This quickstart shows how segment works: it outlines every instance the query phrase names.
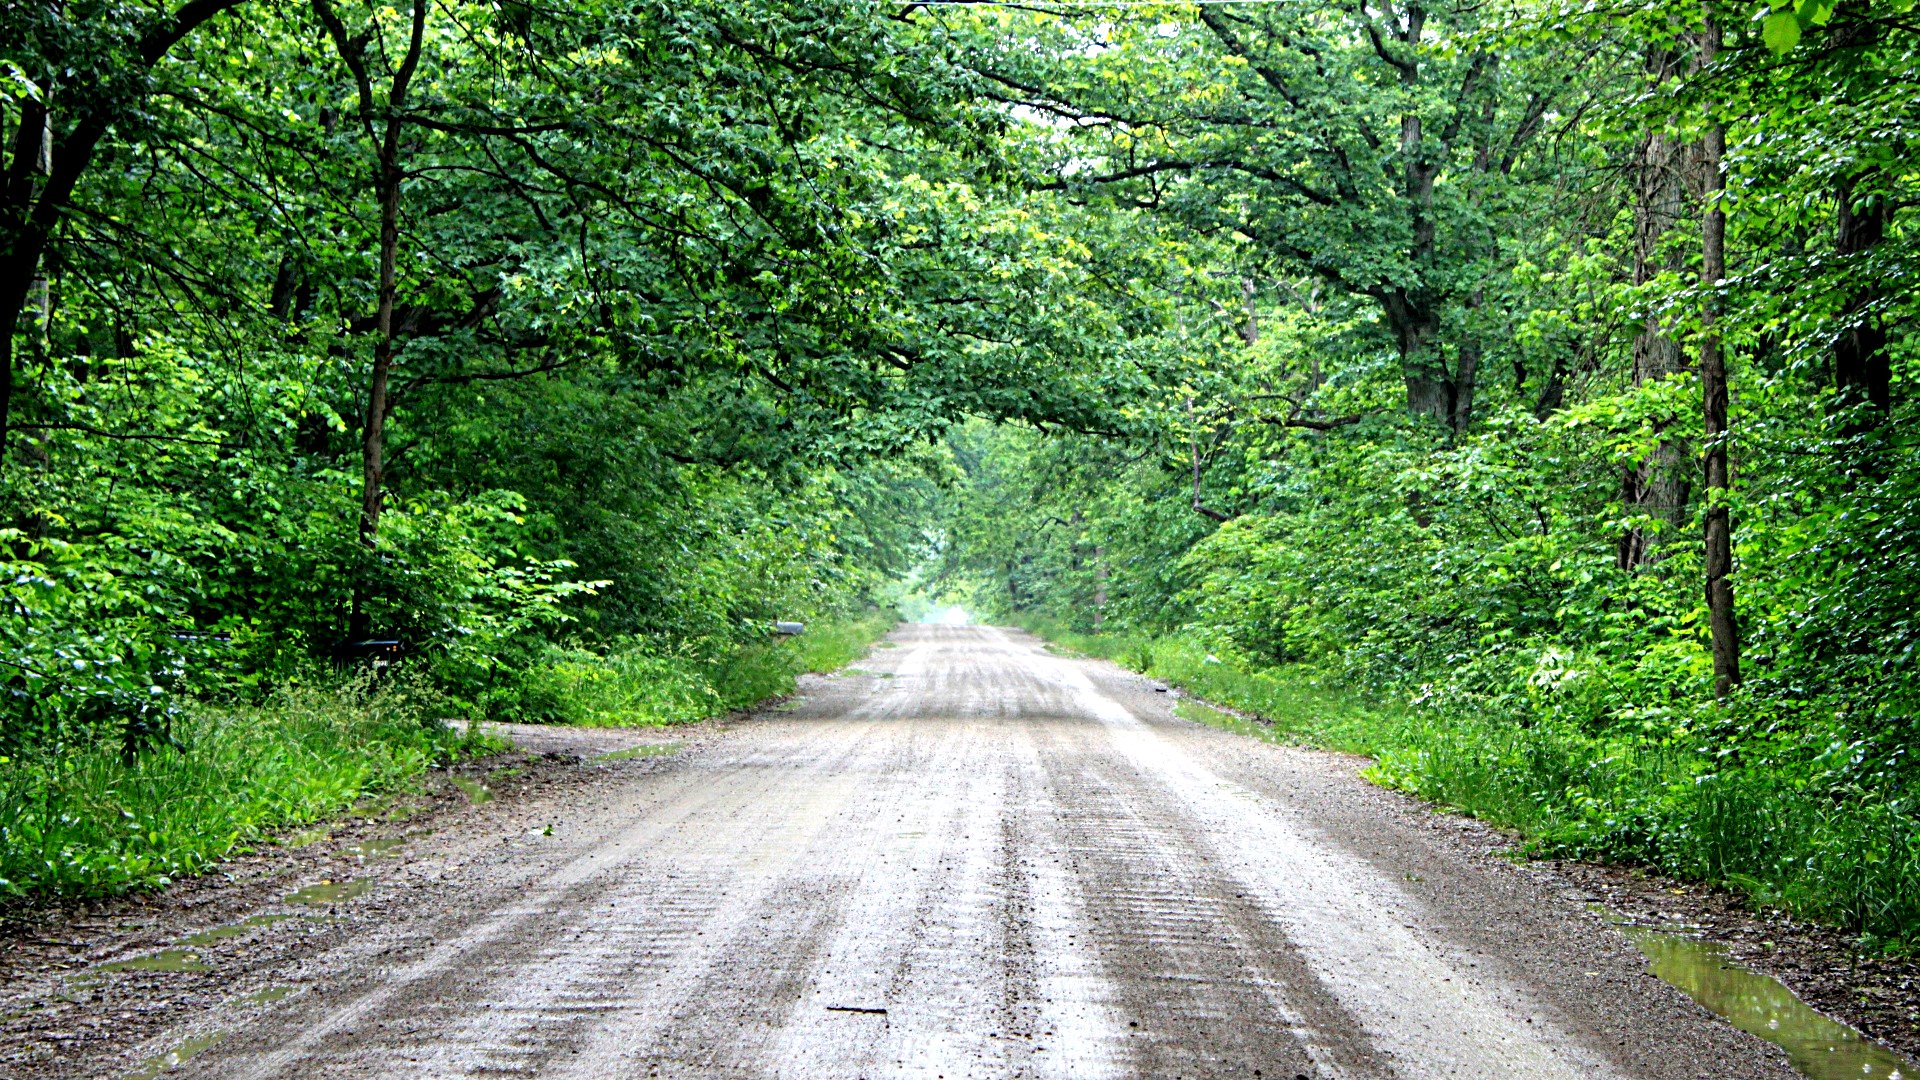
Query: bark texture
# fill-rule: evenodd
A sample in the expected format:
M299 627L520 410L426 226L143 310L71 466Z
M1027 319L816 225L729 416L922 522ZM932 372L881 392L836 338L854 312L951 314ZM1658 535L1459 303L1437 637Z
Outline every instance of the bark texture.
M1876 311L1885 296L1872 274L1853 274L1850 279L1863 284L1845 300L1842 315L1847 327L1838 335L1833 348L1833 377L1840 407L1846 411L1845 433L1857 435L1879 426L1891 410L1891 374L1887 331ZM1836 254L1846 259L1868 254L1885 239L1894 211L1888 199L1872 190L1872 176L1849 177L1836 191Z
M1740 682L1740 646L1734 608L1731 516L1727 498L1730 486L1729 451L1729 391L1725 359L1719 334L1717 290L1725 280L1725 214L1720 198L1725 185L1721 165L1725 142L1725 127L1717 121L1709 124L1702 143L1706 206L1703 224L1703 284L1709 290L1703 307L1700 364L1705 439L1704 476L1708 505L1705 520L1705 587L1716 695L1724 696ZM1720 43L1720 28L1709 14L1701 45L1702 65L1712 63Z
M1686 210L1687 176L1698 148L1663 131L1653 131L1641 142L1635 166L1634 284L1643 286L1665 272L1682 271L1685 261L1670 241ZM1689 456L1684 441L1668 433L1671 419L1657 421L1658 440L1647 458L1625 468L1621 499L1629 517L1649 517L1667 528L1631 527L1621 536L1617 562L1622 570L1632 570L1657 560L1658 534L1685 525L1691 491ZM1632 350L1632 381L1637 388L1687 370L1686 358L1671 329L1671 320L1650 312L1635 337ZM1650 50L1646 62L1651 81L1657 86L1678 75L1679 55L1674 49Z

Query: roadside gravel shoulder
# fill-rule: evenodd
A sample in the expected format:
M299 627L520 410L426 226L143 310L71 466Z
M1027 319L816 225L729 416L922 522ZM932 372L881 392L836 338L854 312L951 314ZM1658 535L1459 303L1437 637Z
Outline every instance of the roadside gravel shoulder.
M1757 909L1729 890L1673 879L1636 867L1525 857L1518 835L1364 780L1368 758L1281 744L1277 749L1321 763L1307 772L1329 806L1351 802L1343 843L1395 875L1418 877L1435 899L1460 912L1466 900L1453 880L1443 891L1429 884L1440 879L1409 861L1420 845L1387 842L1373 830L1381 815L1478 864L1511 898L1526 897L1509 915L1531 910L1583 928L1592 950L1581 958L1587 970L1611 971L1594 979L1630 1001L1652 994L1667 997L1680 995L1648 972L1646 959L1613 924L1668 928L1727 946L1729 957L1751 970L1776 978L1812 1007L1909 1056L1920 1056L1920 958L1888 954L1862 944L1856 935L1799 919L1777 909ZM1105 663L1113 691L1131 693L1126 704L1160 723L1189 730L1188 738L1225 745L1249 739L1173 717L1172 704L1189 696L1156 690L1163 683ZM1540 936L1538 922L1454 917L1465 933L1481 936L1483 945L1505 945L1518 964L1539 953L1527 942ZM1275 780L1270 770L1241 756L1234 778L1257 789ZM1482 895L1476 902L1510 906L1510 900ZM1565 987L1577 1005L1581 988Z

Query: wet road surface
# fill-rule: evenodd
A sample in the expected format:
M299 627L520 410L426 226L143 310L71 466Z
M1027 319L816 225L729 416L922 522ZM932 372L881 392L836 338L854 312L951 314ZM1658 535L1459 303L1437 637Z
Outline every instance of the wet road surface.
M846 674L814 681L787 710L748 720L585 798L502 811L487 836L437 838L410 856L421 870L382 920L288 974L302 989L280 1001L205 1018L222 1036L167 1075L214 1077L942 1077L1791 1077L1776 1051L1718 1021L1648 974L1637 952L1564 888L1484 851L1462 828L1357 779L1353 759L1265 744L1172 718L1168 694L1110 665L1053 656L1027 635L988 628L908 627Z

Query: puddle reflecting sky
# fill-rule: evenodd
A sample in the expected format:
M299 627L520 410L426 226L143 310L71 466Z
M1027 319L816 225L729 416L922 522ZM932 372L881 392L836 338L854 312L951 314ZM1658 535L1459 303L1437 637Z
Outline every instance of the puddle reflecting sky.
M1797 1070L1814 1080L1920 1080L1920 1066L1869 1040L1856 1031L1813 1010L1777 980L1740 968L1729 959L1724 946L1678 934L1633 927L1622 928L1651 962L1653 972L1738 1027L1782 1047Z

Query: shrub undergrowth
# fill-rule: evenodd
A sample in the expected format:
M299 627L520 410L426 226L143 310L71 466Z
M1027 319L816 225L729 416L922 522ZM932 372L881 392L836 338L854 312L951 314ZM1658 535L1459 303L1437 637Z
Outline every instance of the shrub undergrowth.
M418 683L398 678L376 688L364 682L289 687L254 707L187 706L173 726L176 745L125 758L116 738L68 739L57 745L38 745L0 764L0 896L91 897L165 885L174 878L195 873L277 832L339 813L368 795L400 789L428 768L493 745L479 735L462 735L443 721L441 699Z
M499 746L481 734L466 734L446 720L471 715L472 707L444 695L423 673L329 684L288 686L255 706L183 705L172 726L172 744L129 756L111 731L72 732L20 745L0 762L0 898L94 897L165 885L176 878L201 872L249 845L340 813L368 796L403 789L428 768ZM793 692L798 674L833 670L853 660L895 624L893 612L873 612L821 621L800 636L747 645L712 657L628 649L601 653L556 647L519 677L511 696L489 703L491 715L594 725L655 725L697 720Z
M582 648L553 646L512 684L487 699L488 713L498 719L593 726L652 726L697 721L793 692L799 674L834 670L856 659L897 621L892 611L873 610L860 614L823 619L809 624L801 635L748 643L705 654L694 647L665 652L643 641L629 641L600 652Z

